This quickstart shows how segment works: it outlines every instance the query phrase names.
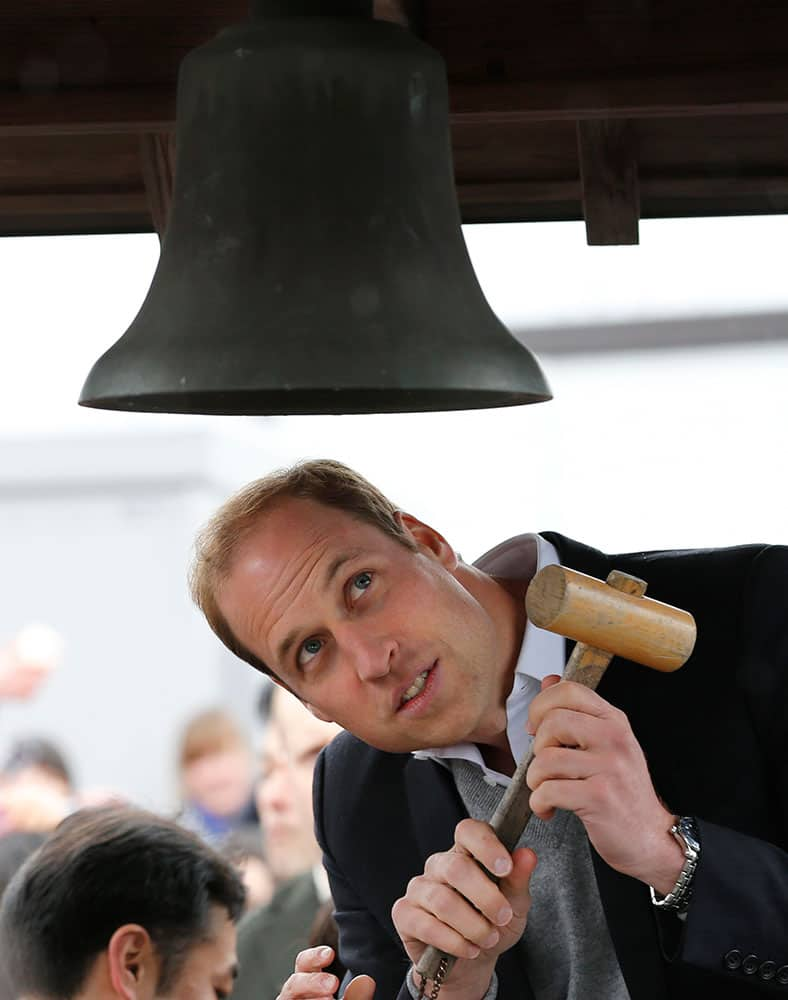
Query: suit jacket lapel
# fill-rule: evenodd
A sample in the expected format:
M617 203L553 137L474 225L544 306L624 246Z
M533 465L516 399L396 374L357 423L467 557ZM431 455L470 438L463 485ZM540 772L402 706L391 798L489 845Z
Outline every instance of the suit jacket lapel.
M654 915L647 888L641 883L618 873L603 861L594 849L590 847L598 887L609 930L622 972L633 1000L663 1000L667 997L664 964L659 946ZM542 534L557 547L562 564L602 580L615 567L616 558L552 532L547 532ZM615 705L619 671L628 669L626 664L614 656L600 683L597 693ZM566 654L568 658L576 643L567 639Z
M467 814L449 770L436 762L411 758L406 767L406 781L409 810L414 833L421 856L421 871L425 860L432 854L448 850L453 844L455 827Z

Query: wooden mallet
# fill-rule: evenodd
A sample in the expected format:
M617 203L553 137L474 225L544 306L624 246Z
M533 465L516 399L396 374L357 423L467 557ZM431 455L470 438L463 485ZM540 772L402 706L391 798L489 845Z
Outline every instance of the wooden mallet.
M682 666L691 654L696 638L695 621L688 612L643 596L648 585L642 580L614 569L603 581L558 565L550 565L538 572L531 581L526 594L526 614L535 625L574 640L576 644L564 670L563 678L595 689L611 659L616 656L665 672L671 672ZM502 844L510 851L514 850L531 815L526 773L533 759L533 752L529 752L518 765L510 783L490 822ZM433 980L440 988L456 958L429 946L417 962L416 971L425 979ZM496 883L500 879L486 872Z

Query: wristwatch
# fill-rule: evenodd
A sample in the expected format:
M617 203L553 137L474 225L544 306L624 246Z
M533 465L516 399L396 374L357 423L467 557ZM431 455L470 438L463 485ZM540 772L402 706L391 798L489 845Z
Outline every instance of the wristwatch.
M685 861L675 885L667 895L661 896L649 885L652 904L656 907L678 913L683 913L687 908L691 896L694 877L700 855L701 848L697 824L693 817L680 817L669 830L684 849Z

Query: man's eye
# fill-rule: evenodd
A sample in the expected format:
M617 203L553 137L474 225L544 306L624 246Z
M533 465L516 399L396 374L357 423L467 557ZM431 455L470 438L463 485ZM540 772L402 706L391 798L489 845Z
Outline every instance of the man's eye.
M350 592L350 596L354 598L358 597L360 592L367 590L370 586L373 578L371 572L364 571L355 575L351 581Z
M323 645L322 640L312 637L302 642L298 656L298 664L302 667L308 663L321 649Z

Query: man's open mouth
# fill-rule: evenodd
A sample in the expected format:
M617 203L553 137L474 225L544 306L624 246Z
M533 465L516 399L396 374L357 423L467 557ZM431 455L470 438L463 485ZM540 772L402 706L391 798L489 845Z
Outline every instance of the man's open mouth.
M400 702L401 706L405 705L419 695L424 689L427 683L430 674L435 664L433 664L418 675L408 689L402 694Z

